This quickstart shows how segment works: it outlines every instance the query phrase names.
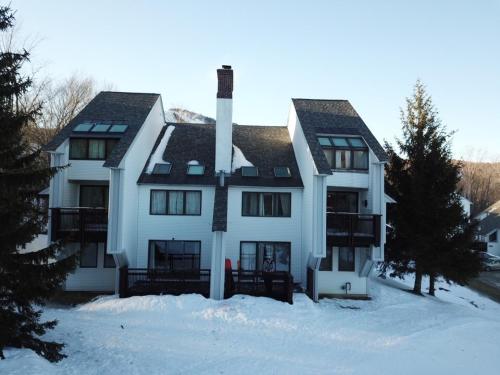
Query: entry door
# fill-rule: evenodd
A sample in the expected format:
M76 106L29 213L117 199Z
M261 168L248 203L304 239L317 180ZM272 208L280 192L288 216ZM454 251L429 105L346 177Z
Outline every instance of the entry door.
M327 193L327 212L358 213L358 192L351 192L333 191Z
M103 186L98 186L80 185L80 207L93 207L108 208L108 186L102 185Z

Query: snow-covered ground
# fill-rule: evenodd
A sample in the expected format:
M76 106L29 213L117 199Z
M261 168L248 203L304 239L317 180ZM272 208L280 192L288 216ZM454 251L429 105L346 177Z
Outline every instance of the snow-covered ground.
M439 284L447 290L438 290L437 297L419 297L401 290L402 284L392 280L374 279L371 284L373 301L325 300L315 305L305 295L295 294L293 306L268 299L242 296L219 302L205 299L199 295L134 297L127 299L104 297L72 309L47 308L44 318L57 318L60 323L47 337L66 342L65 352L69 357L56 364L51 364L28 350L7 349L5 353L7 359L0 362L0 374L235 374L455 374L500 374L500 305L464 287Z

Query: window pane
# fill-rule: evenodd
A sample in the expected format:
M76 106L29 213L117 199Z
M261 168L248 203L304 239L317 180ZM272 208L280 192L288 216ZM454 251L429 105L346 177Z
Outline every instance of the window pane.
M332 263L333 261L332 256L333 258L332 251L332 247L328 246L326 250L326 255L325 257L321 259L320 268L319 270L322 271L333 271L333 267Z
M184 265L185 269L195 270L200 268L200 242L196 241L184 241Z
M335 167L334 166L334 150L332 149L325 149L323 150L326 157L328 163L331 168Z
M112 133L121 133L125 132L128 126L127 125L123 125L119 124L121 125L114 125L110 128L109 132Z
M327 137L318 137L318 140L321 146L331 146L330 139Z
M107 208L107 204L108 186L90 186L80 185L80 207L98 207Z
M166 198L167 194L166 191L151 191L151 203L150 207L151 211L151 214L166 214Z
M87 157L87 140L85 139L70 139L70 159L86 159Z
M364 150L362 151L353 151L353 168L358 169L368 169L368 151Z
M93 125L92 123L83 123L78 125L73 129L73 131L78 132L89 132Z
M167 258L166 241L151 241L150 245L149 268L159 268L166 269L168 266Z
M328 193L328 197L332 200L326 204L333 209L334 212L358 213L358 196L356 192L332 192L330 196Z
M114 139L110 139L106 140L106 158L110 156L114 148L118 142L118 140Z
M276 267L275 268L276 271L290 271L290 244L282 243L279 243L275 244L274 249L275 254L274 255Z
M347 138L347 139L352 147L366 147L366 146L362 139L358 138Z
M257 244L254 242L241 242L240 262L240 266L242 270L255 270L256 262L256 254Z
M189 215L197 215L201 214L201 192L197 191L190 191L186 192L186 214Z
M338 137L335 137L331 138L334 145L334 146L341 147L349 147L349 145L346 139L344 138Z
M248 193L244 192L242 196L242 214L245 216L257 216L259 213L259 194L257 193Z
M339 271L354 271L355 269L355 264L354 259L355 255L354 248L348 247L340 247L339 250Z
M94 159L103 160L105 157L105 148L106 144L105 140L89 139L89 153L88 155L89 159Z
M274 216L283 217L289 217L291 214L291 195L287 193L278 193L274 195L274 211L273 209Z
M190 175L203 175L205 167L202 165L189 165L188 167L187 174Z
M271 272L275 270L275 264L276 266L274 255L274 244L266 242L259 242L258 245L258 263L257 265L259 270L265 271L267 272Z
M181 191L170 191L168 195L169 197L168 209L168 213L174 215L181 215L184 213L183 209L184 205L184 193Z
M261 193L261 216L273 216L273 194L271 193Z
M108 124L97 124L92 128L91 132L107 132L110 127L110 125Z
M90 268L94 268L97 267L97 254L98 252L97 243L88 243L83 247L80 253L80 267L84 268L86 267Z
M351 167L351 151L349 150L336 150L335 155L335 168L338 169L350 169Z

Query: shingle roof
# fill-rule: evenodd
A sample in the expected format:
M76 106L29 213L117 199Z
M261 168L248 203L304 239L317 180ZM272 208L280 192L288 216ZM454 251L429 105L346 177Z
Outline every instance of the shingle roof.
M102 91L56 135L44 148L45 151L54 151L69 137L73 134L73 128L83 122L96 122L101 121L128 125L126 132L122 134L114 134L113 138L119 137L120 140L114 148L111 154L104 163L104 167L117 167L127 151L129 147L160 95L152 93L134 93ZM109 135L99 135L99 137L109 137ZM79 137L86 136L79 134Z
M345 134L362 136L380 161L387 161L387 156L383 148L357 113L352 106L347 100L327 100L305 99L292 99L296 112L310 149L319 174L333 174L327 161L323 151L317 139L317 134Z
M482 212L487 212L487 216L479 222L478 232L482 235L487 235L495 229L500 229L500 201L497 201Z
M248 161L259 168L259 177L242 177L239 169L230 177L225 180L228 185L247 186L292 187L303 187L302 182L287 128L282 126L263 126L233 125L233 144L240 149ZM137 183L180 184L209 185L214 186L218 183L215 174L215 125L209 124L169 123L168 126L175 126L163 156L164 160L172 163L171 175L150 175L145 172L147 163ZM187 162L194 160L205 166L205 176L186 176ZM292 178L274 178L274 169L278 166L290 167ZM160 142L166 129L166 126L160 134L156 143L155 149Z
M212 231L227 231L227 218L228 196L228 192L227 185L223 187L217 186L215 192L214 206L213 213L213 218Z

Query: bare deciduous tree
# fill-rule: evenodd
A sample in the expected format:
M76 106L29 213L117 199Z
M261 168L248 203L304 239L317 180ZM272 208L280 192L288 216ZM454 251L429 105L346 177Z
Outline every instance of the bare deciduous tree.
M495 202L500 199L500 162L491 161L486 163L487 156L483 151L471 150L466 158L473 161L463 161L462 176L460 184L461 191L473 204L471 212L473 216L477 214Z

